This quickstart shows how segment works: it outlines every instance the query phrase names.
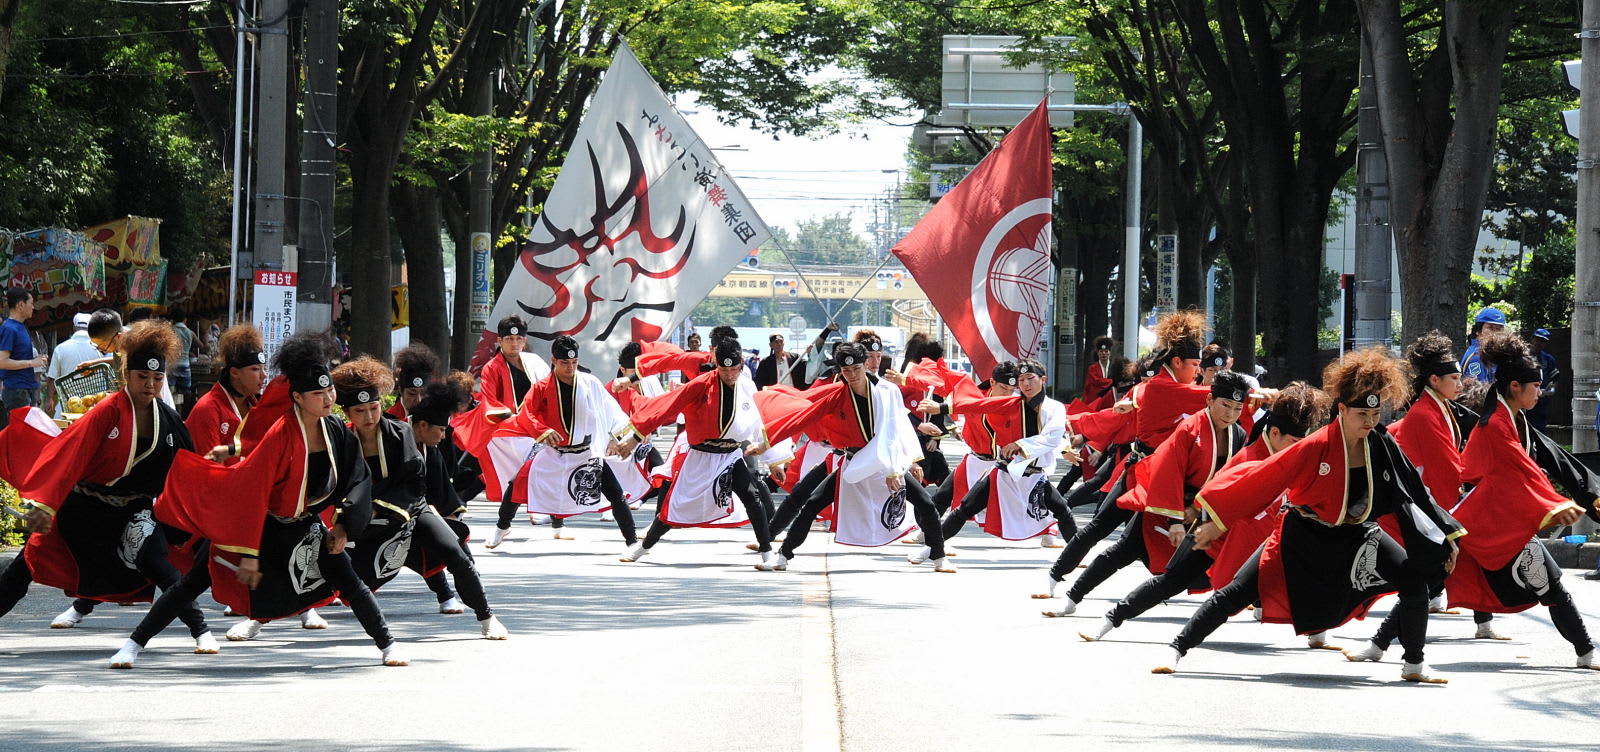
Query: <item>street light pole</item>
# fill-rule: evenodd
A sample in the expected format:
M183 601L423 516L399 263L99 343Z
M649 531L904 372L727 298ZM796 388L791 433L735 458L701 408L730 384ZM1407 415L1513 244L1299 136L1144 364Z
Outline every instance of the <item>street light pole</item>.
M1596 413L1596 390L1600 388L1600 280L1600 214L1596 210L1600 195L1600 108L1600 0L1583 0L1580 39L1582 58L1577 169L1577 219L1574 306L1572 326L1573 404L1573 445L1576 452L1594 451L1598 446L1595 432L1586 428Z

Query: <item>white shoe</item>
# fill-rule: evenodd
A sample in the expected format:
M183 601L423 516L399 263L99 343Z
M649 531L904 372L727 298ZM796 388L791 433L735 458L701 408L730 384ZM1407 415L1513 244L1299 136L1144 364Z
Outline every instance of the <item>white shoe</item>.
M389 646L382 649L382 664L385 666L409 666L409 660L404 657L398 642L394 642Z
M1403 681L1430 684L1444 684L1449 683L1447 679L1435 677L1428 673L1425 664L1419 663L1403 663L1401 677Z
M768 562L771 571L786 571L789 559L777 551L772 551L772 557Z
M129 669L133 668L136 660L143 647L131 639L128 639L121 648L113 657L110 662L109 667L113 669Z
M439 604L439 614L462 614L465 610L465 604L457 597L452 597Z
M1053 534L1040 535L1040 546L1046 548L1062 548L1064 546L1059 537Z
M1031 597L1035 599L1052 599L1056 597L1056 593L1062 582L1047 574L1047 587L1045 592L1032 594Z
M1329 647L1326 630L1307 634L1307 647L1314 649L1337 649Z
M1059 611L1046 611L1042 613L1049 617L1066 617L1074 614L1079 606L1079 602L1067 597L1063 606Z
M77 611L75 607L69 605L69 608L54 618L49 625L51 629L69 629L75 627L84 618L85 614Z
M494 549L503 543L507 538L509 534L510 530L496 527L490 537L489 541L485 544L487 548Z
M1375 643L1369 642L1367 646L1358 652L1352 652L1348 650L1343 650L1344 654L1348 661L1355 662L1377 662L1381 661L1385 653L1384 649L1380 647Z
M1499 640L1503 641L1512 639L1511 637L1499 634L1493 628L1493 621L1476 624L1475 639L1482 639Z
M552 538L555 540L574 540L573 536L567 533L566 527L552 527Z
M309 609L301 614L301 625L303 629L314 630L326 629L328 625L327 621L317 613L315 609Z
M915 552L907 556L907 561L914 565L919 565L927 561L931 555L931 548L927 546L923 546Z
M759 571L773 571L773 564L776 553L770 550L765 552L761 552L761 563L754 566Z
M935 572L944 573L955 573L957 570L954 564L950 562L949 557L941 557L932 561Z
M614 522L614 514L608 510L601 513L600 521L604 522Z
M1183 655L1175 649L1169 649L1169 659L1151 670L1152 674L1175 674Z
M643 543L639 542L630 547L626 553L619 560L623 562L636 562L641 559L649 553L649 549L645 547Z
M535 513L530 515L532 524L535 525L541 525L550 523L551 519L551 515L546 514Z
M1264 621L1264 609L1260 607L1257 607L1252 610L1253 618L1256 622L1261 623Z
M922 531L919 529L908 534L900 539L900 543L920 545L925 544L925 537Z
M636 500L628 502L628 506L631 511L636 511L640 509L643 504L643 500Z
M194 652L196 654L215 654L219 653L219 645L210 631L207 631L196 637Z
M481 633L484 639L497 641L508 639L509 633L505 626L495 616L491 615L490 617L479 621Z
M247 641L255 638L262 629L263 623L252 619L247 619L236 624L227 631L225 636L228 641Z
M1600 670L1600 657L1597 657L1595 649L1590 651L1578 657L1576 661L1576 667L1594 670Z
M230 606L225 606L223 610L223 616L228 617L238 616L239 614Z
M1080 637L1087 642L1093 642L1101 640L1111 631L1116 627L1108 616L1103 618L1095 631L1091 633L1087 632L1080 632Z

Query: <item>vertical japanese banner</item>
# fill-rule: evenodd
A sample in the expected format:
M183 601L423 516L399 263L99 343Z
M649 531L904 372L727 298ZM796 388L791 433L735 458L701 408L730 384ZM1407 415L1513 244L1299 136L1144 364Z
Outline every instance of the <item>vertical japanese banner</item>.
M1156 235L1157 257L1157 272L1155 310L1158 315L1177 311L1177 290L1178 286L1177 271L1178 236L1173 234Z
M566 333L580 343L581 363L598 372L610 372L622 347L631 340L654 341L680 324L729 271L770 236L769 230L709 148L679 114L625 43L618 51L581 124L568 156L488 319L473 362L481 365L491 354L494 323L513 313L526 319L534 353L548 354L548 341Z
M262 334L265 354L270 362L284 340L295 331L297 273L257 269L255 275L253 293L253 323Z
M491 291L491 260L490 251L491 235L487 233L471 233L471 290L469 321L470 331L480 331L486 327L491 311L492 296Z

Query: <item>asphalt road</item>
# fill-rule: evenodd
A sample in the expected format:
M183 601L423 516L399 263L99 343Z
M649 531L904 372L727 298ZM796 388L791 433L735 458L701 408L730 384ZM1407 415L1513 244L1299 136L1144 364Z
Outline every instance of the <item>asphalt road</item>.
M320 632L275 623L251 643L224 643L221 655L196 656L180 624L155 639L132 672L104 668L144 609L104 605L74 630L48 630L48 619L67 605L60 593L37 588L0 625L0 750L330 748L412 750L813 750L1250 749L1421 750L1595 748L1600 730L1594 720L1600 673L1571 669L1572 654L1540 608L1497 621L1512 642L1474 641L1470 614L1433 618L1429 660L1448 687L1400 683L1397 646L1384 664L1351 664L1334 652L1310 650L1286 626L1260 626L1241 614L1187 659L1176 677L1148 673L1200 599L1183 595L1093 645L1076 637L1145 575L1127 569L1091 596L1074 619L1044 619L1031 598L1054 551L990 538L970 526L957 543L959 574L939 574L903 561L911 545L866 549L834 545L815 533L787 573L757 573L739 530L675 530L643 563L618 563L622 545L613 526L593 518L570 525L577 541L552 541L549 528L518 523L514 538L495 552L476 549L491 601L514 635L507 643L480 640L471 615L441 616L419 578L407 573L380 593L380 602L414 664L386 669L346 609L325 610L332 627ZM1572 574L1566 580L1600 636L1600 585ZM1335 643L1359 647L1377 623L1369 619L1334 631ZM470 519L481 534L492 524L493 506L479 502ZM219 635L231 622L208 600L208 615Z

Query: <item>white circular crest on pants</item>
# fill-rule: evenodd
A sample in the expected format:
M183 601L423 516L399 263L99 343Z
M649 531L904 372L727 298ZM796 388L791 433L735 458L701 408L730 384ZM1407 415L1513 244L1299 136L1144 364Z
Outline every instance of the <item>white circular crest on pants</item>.
M1043 197L1028 201L1007 212L986 234L973 265L971 282L974 323L994 359L998 361L1035 355L1049 294L1048 278L1041 292L1028 273L1037 271L1039 238L1044 242L1044 263L1049 266L1049 254L1051 198ZM1008 233L1025 220L1042 214L1048 219L1036 239L1034 248L998 250L999 244ZM990 286L1002 308L1018 314L1020 318L1015 348L1003 344L989 312ZM991 280L991 269L1000 273L1000 279ZM1000 269L994 269L997 253ZM1031 328L1032 337L1025 331Z

